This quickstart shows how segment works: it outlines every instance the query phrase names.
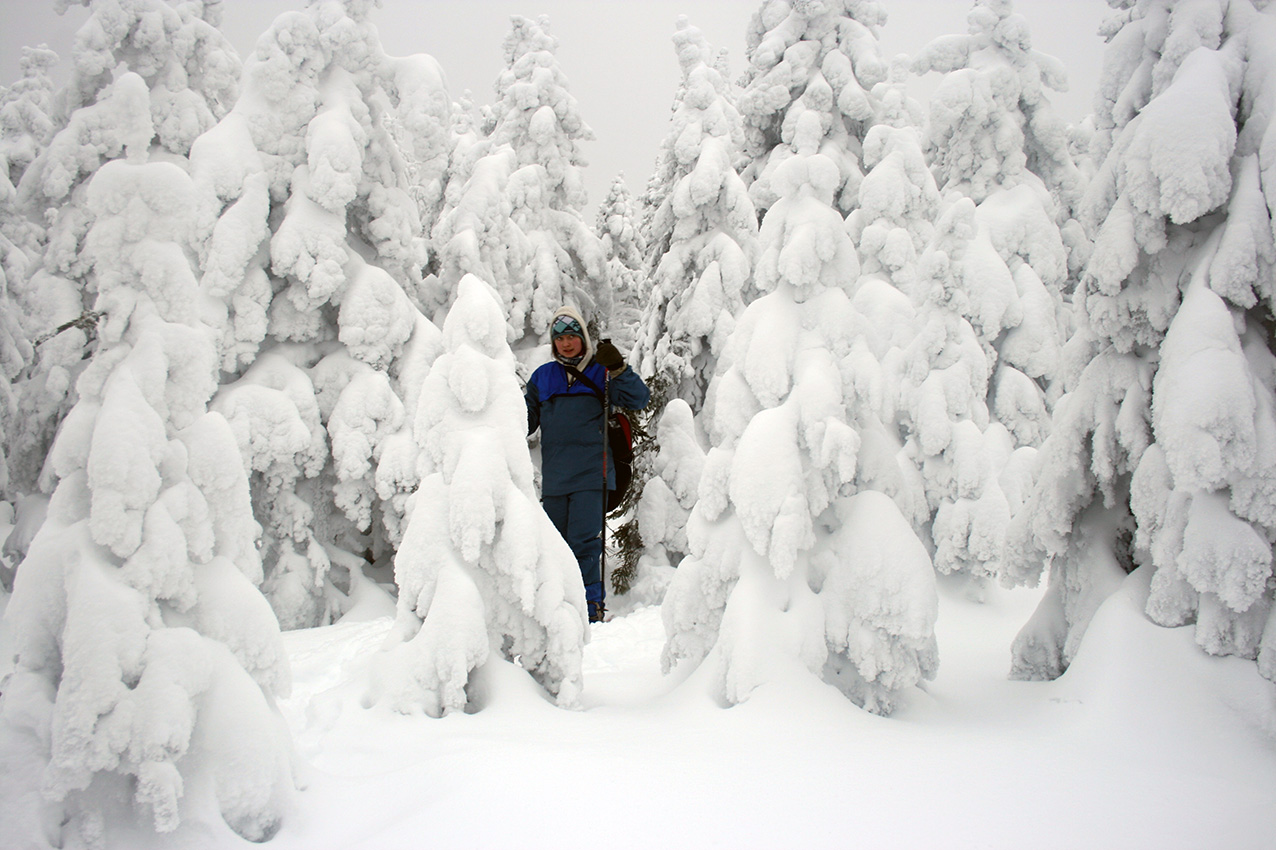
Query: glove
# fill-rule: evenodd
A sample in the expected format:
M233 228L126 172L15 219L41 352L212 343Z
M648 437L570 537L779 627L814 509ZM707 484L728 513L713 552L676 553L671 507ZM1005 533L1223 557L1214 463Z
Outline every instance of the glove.
M625 363L624 359L620 352L610 341L605 340L600 343L594 357L595 361L601 365L609 371L616 371L624 367Z

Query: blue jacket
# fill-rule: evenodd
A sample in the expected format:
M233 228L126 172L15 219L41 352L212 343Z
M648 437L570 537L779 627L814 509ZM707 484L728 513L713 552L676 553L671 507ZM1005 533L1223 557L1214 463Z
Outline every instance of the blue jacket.
M603 444L603 405L597 393L582 381L571 380L566 368L558 361L550 361L536 369L528 383L525 394L528 416L528 434L541 428L542 474L542 495L553 496L588 490L600 490L602 486ZM604 384L606 369L592 361L582 372L601 389L606 387L614 406L634 410L644 408L650 399L650 391L640 377L628 368ZM607 490L614 489L615 473L612 458L607 456Z

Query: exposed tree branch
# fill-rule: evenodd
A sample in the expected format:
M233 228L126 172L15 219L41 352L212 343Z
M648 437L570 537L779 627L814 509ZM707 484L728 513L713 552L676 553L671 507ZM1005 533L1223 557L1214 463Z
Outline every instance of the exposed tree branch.
M78 328L90 334L94 332L98 322L103 314L96 311L84 311L79 317L64 323L55 329L40 336L33 343L33 347L38 347L59 334L71 328Z

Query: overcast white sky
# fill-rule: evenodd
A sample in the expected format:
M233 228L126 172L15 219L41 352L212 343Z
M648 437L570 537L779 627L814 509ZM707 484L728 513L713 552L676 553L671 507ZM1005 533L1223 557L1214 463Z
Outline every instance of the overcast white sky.
M547 15L559 45L558 58L597 140L583 146L590 165L586 172L591 211L621 170L632 193L641 194L665 132L679 72L670 37L678 14L686 14L715 47L727 48L733 77L743 71L745 35L750 17L761 6L760 0L384 0L374 15L386 51L394 55L428 52L442 64L453 98L468 88L479 103L491 102L494 81L503 66L502 46L512 15ZM1095 33L1109 11L1105 0L1017 0L1014 7L1029 20L1035 48L1063 60L1069 71L1070 91L1051 98L1062 119L1073 123L1088 114L1102 59L1103 43ZM60 17L53 10L53 0L0 0L0 84L16 80L21 46L48 43L68 64L75 31L87 17L87 10L76 5ZM935 36L966 31L965 15L973 3L962 0L882 0L890 18L880 35L884 54L913 53ZM224 30L244 58L277 14L306 6L305 0L224 0ZM928 88L926 79L918 80L918 97L925 98Z

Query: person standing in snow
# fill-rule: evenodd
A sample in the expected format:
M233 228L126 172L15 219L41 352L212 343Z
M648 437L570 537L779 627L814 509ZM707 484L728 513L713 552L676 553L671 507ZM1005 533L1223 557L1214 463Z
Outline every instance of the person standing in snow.
M556 311L550 333L553 359L534 370L526 390L529 435L540 428L542 449L542 505L577 559L585 586L590 622L603 621L605 592L601 573L602 535L605 518L605 490L615 489L615 470L612 458L604 452L605 391L613 405L637 410L647 405L651 392L639 376L629 369L617 347L604 340L595 350L579 312L565 305Z

